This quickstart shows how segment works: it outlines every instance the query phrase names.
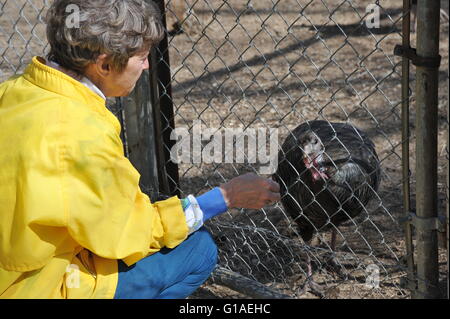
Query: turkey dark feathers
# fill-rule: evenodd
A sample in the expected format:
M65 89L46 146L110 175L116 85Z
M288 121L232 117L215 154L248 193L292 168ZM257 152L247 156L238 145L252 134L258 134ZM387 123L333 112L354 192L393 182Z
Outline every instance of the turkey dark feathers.
M315 232L327 230L359 215L372 197L376 194L380 181L380 171L379 160L373 143L364 132L351 125L343 123L334 123L316 120L303 123L293 130L286 139L279 153L277 171L274 175L274 179L280 184L281 196L281 202L286 211L298 225L300 234L305 241L309 241Z

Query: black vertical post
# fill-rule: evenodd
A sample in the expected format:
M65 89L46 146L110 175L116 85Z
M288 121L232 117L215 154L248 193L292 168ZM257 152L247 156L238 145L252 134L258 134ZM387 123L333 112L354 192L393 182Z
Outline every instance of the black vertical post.
M155 109L155 121L159 124L156 126L157 148L159 155L159 168L160 192L167 194L180 196L179 186L179 178L178 165L170 160L170 151L177 141L170 139L171 133L175 129L174 116L174 109L172 97L170 61L169 55L167 31L165 36L156 49L152 53L152 68L153 77L152 92L156 93L156 89L158 94L154 96L157 100L154 104L160 107ZM154 0L158 6L162 15L163 24L166 28L165 5L164 0Z

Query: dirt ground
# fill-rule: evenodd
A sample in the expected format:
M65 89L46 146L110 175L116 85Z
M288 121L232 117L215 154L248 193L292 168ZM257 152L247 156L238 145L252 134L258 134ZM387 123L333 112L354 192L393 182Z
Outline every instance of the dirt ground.
M223 0L190 1L191 7L190 15L184 20L185 32L169 38L169 46L176 127L192 128L194 121L200 119L206 128L277 128L281 145L289 131L306 120L321 119L351 123L368 133L375 144L382 166L382 182L377 196L361 215L339 227L335 255L338 267L330 268L329 232L320 233L310 246L302 242L295 226L279 204L258 211L246 210L232 210L206 224L219 246L219 264L267 286L295 298L319 298L310 292L299 296L299 291L306 278L306 255L311 256L315 281L323 287L325 298L411 298L410 293L404 283L406 275L404 234L399 219L403 214L402 191L401 106L401 59L393 54L394 45L401 44L401 0L380 2L380 27L368 29L365 24L367 6L374 1L312 0L257 1ZM33 55L42 55L46 46L42 16L47 0L0 0L0 81L22 70ZM183 195L201 193L241 173L258 171L265 164L258 161L248 163L180 163L180 189ZM439 213L444 214L448 199L446 193L446 170L448 166L448 154L445 150L446 145L448 97L448 24L441 20L440 52L442 59L439 75ZM411 67L410 86L412 90L410 124L411 203L414 209L415 193L415 68ZM247 298L251 297L217 284L210 279L191 298ZM441 292L446 293L447 268L447 251L441 247L439 252ZM368 278L379 278L379 285L368 285ZM416 34L411 34L412 46L415 47ZM173 22L173 16L168 14L168 26Z

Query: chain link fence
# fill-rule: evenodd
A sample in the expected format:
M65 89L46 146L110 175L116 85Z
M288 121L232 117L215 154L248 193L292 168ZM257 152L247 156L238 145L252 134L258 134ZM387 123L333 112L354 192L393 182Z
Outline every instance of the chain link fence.
M206 224L219 246L219 264L260 284L294 298L316 298L315 294L299 292L307 278L307 259L311 260L314 281L322 287L324 298L410 298L411 294L405 284L406 272L404 226L398 221L404 216L402 198L401 78L401 59L393 54L394 45L401 43L402 1L298 0L180 0L166 1L166 12L171 75L171 92L159 92L171 98L174 109L173 121L176 128L184 128L192 135L199 127L207 137L202 142L203 150L210 149L211 136L224 139L224 129L236 129L239 136L247 136L247 144L232 143L232 155L214 148L216 157L202 151L200 157L193 151L188 160L178 164L179 180L173 180L180 196L197 195L246 172L252 172L269 177L267 157L252 154L251 132L277 132L279 145L301 123L311 120L349 123L363 130L374 143L380 161L382 176L378 192L362 213L337 227L336 247L333 253L329 247L331 231L319 232L309 244L302 241L296 224L280 203L256 211L232 209ZM45 54L46 46L43 16L51 0L0 0L0 82L21 71L29 62L32 56ZM447 129L448 83L448 22L443 20L441 27L441 51L442 61L439 73L439 212L445 214L448 197L446 178L448 163ZM213 276L193 297L245 298L252 295L220 286ZM414 122L414 67L411 73L411 110L410 123L411 167L415 167ZM439 254L440 288L444 295L448 272L446 248L440 247ZM126 100L109 100L110 108L124 122ZM256 146L270 152L270 140L267 135ZM415 179L414 168L410 177L413 204ZM125 129L123 136L128 156L130 148ZM330 256L334 258L334 267L330 267ZM157 59L153 64L168 63ZM165 151L172 148L165 144Z
M393 55L394 45L401 43L402 1L378 1L375 7L372 1L229 1L185 1L187 15L178 18L183 33L170 38L173 99L176 110L176 127L192 128L199 119L207 128L278 128L280 146L293 129L307 120L321 120L350 123L365 131L375 144L382 168L382 179L378 194L360 215L338 227L336 257L339 270L328 269L330 232L320 232L309 246L301 240L295 223L279 204L259 211L235 210L210 222L208 226L216 237L220 250L220 263L226 267L266 285L295 297L313 297L313 295L297 295L307 276L307 254L313 260L313 279L325 289L325 298L406 298L410 296L402 282L406 269L404 261L405 250L402 226L398 221L403 215L402 206L401 59ZM180 190L185 194L206 190L241 173L251 171L259 173L262 163L249 156L244 164L200 163L180 163ZM448 23L442 22L442 63L440 77L440 148L445 146L445 107L448 103L447 75L448 63ZM414 93L411 97L411 167L414 167ZM445 196L445 154L440 154L440 195ZM179 4L168 2L168 27L180 10L172 9ZM441 249L442 277L445 283L446 269L446 251ZM380 13L378 27L370 26L374 8ZM441 198L439 210L445 212L445 197ZM379 285L369 284L374 275L378 275ZM413 69L410 89L415 87ZM235 152L247 151L236 146Z

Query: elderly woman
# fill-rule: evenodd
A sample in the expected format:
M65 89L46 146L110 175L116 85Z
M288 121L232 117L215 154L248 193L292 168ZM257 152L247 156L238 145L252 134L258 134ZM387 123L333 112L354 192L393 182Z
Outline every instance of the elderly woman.
M139 174L124 155L119 122L105 107L105 98L129 95L143 71L149 67L148 52L163 37L164 31L157 9L148 0L54 0L47 17L47 35L51 50L47 58L35 57L22 75L16 76L0 85L0 184L0 298L186 298L208 278L217 261L217 247L203 225L206 220L233 207L260 208L279 199L279 185L270 180L249 174L240 176L196 198L191 195L181 200L176 197L153 203L139 188ZM79 9L79 26L67 22L77 11L68 10L69 5Z

